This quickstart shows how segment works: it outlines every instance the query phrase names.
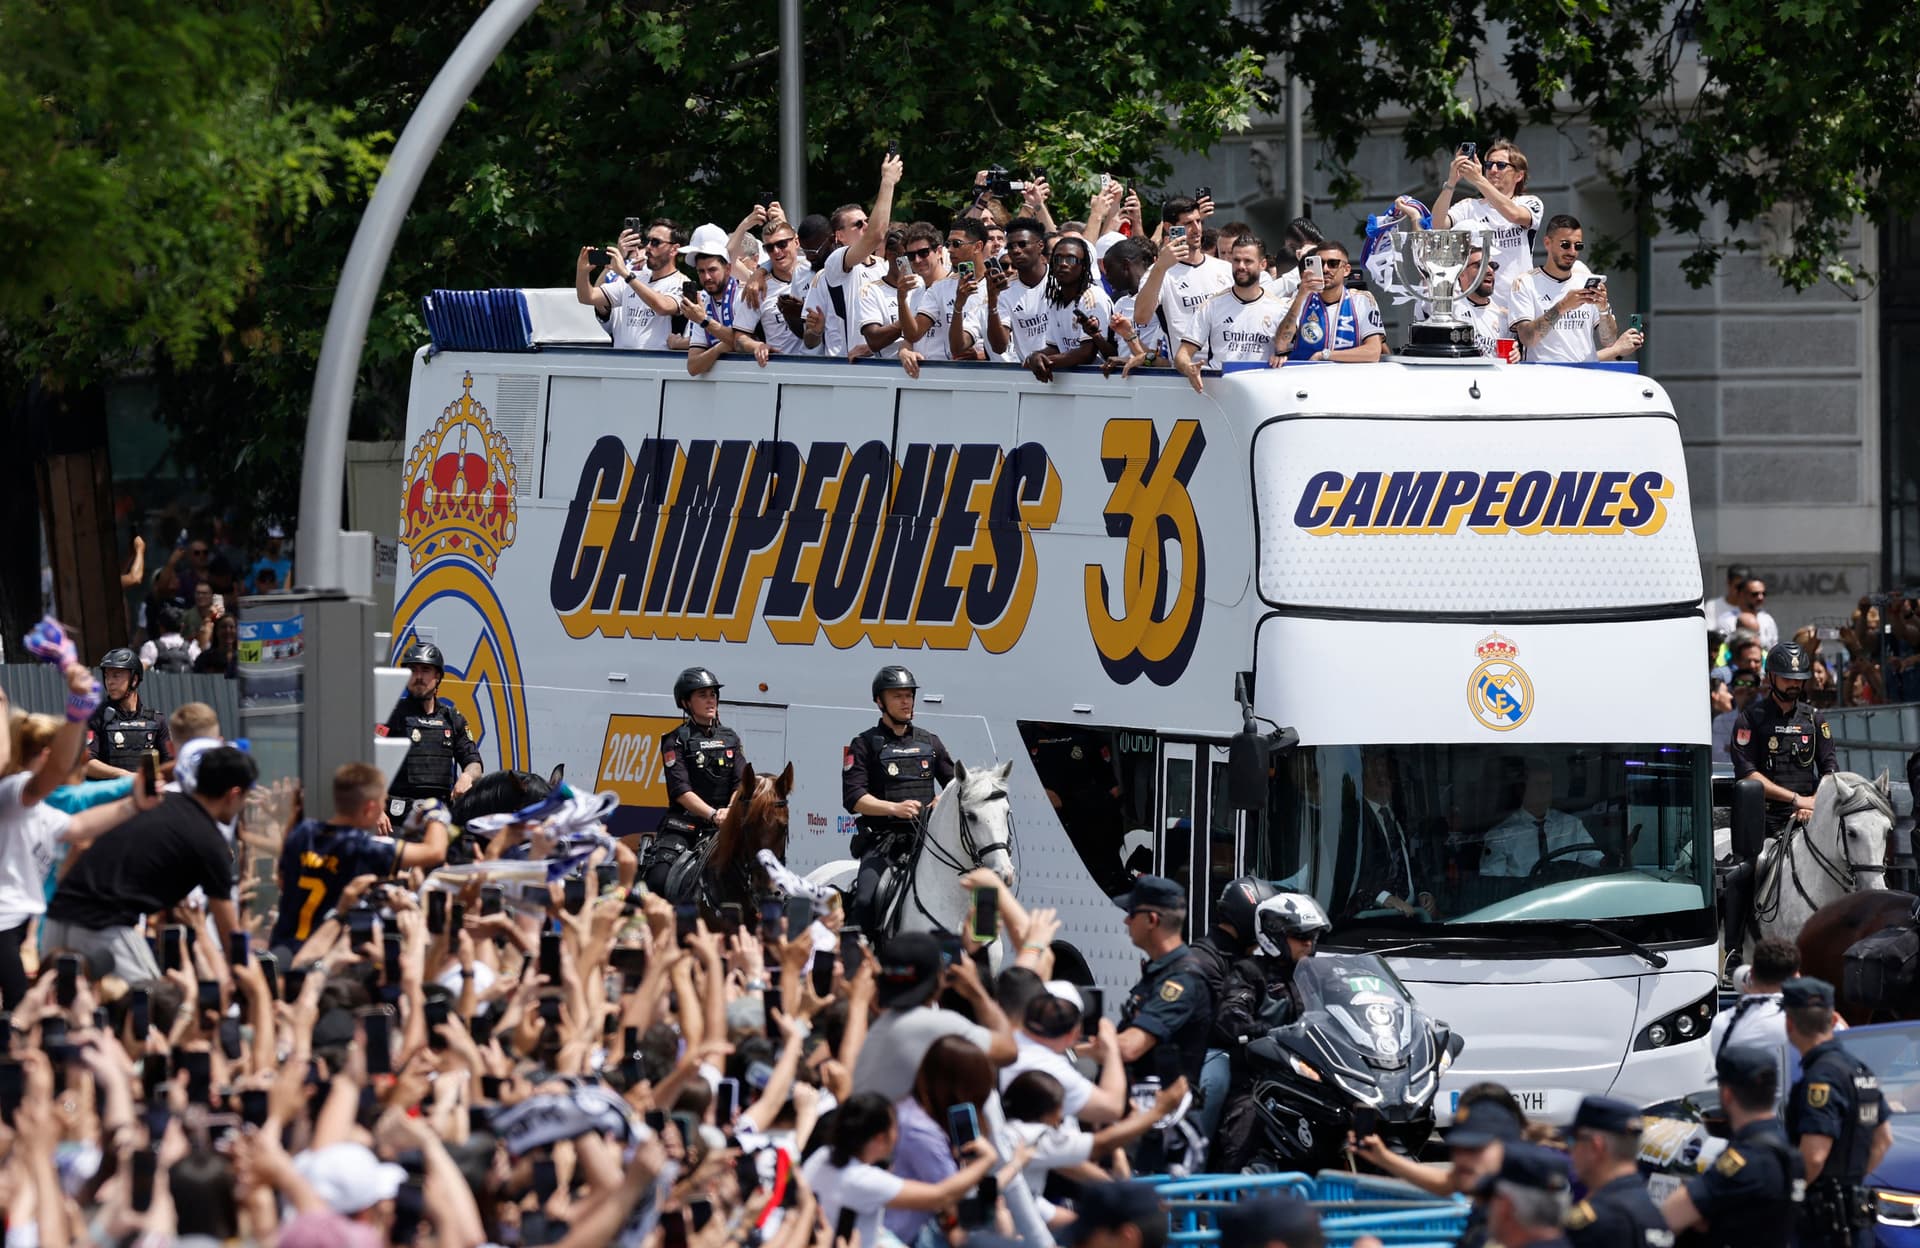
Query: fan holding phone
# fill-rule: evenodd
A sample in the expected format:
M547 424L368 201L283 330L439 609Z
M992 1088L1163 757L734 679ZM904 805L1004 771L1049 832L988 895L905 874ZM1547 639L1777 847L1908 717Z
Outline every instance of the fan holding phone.
M828 1148L815 1151L801 1169L827 1220L836 1227L836 1248L857 1231L861 1245L882 1243L883 1211L900 1210L933 1213L959 1202L991 1172L997 1159L992 1145L976 1137L961 1149L961 1167L941 1183L928 1183L900 1178L879 1165L892 1157L898 1133L893 1107L883 1095L867 1092L854 1095L839 1107Z

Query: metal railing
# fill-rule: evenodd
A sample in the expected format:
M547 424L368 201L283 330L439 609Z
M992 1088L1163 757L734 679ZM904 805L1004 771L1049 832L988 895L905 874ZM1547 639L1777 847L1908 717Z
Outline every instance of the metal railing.
M1896 784L1905 781L1907 759L1920 745L1920 703L1836 708L1823 712L1832 732L1841 769L1872 777L1885 770Z
M239 683L224 676L147 672L139 685L143 701L159 709L164 714L187 702L205 702L215 710L223 732L231 737L239 734ZM15 708L65 717L66 684L59 671L44 663L0 663L0 683Z

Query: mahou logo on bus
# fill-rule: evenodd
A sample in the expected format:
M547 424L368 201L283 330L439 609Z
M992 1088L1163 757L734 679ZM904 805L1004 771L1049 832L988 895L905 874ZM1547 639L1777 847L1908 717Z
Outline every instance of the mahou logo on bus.
M814 442L645 439L633 455L618 436L601 437L585 458L552 566L549 600L569 635L745 641L757 614L780 644L869 645L962 650L977 639L988 652L1004 653L1018 641L1032 607L1039 572L1031 532L1052 527L1061 506L1061 477L1039 444L913 443L897 459L885 443Z

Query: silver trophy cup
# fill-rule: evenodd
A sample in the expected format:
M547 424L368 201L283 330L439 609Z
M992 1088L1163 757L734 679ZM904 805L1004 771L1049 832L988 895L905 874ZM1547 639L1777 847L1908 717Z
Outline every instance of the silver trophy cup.
M1475 243L1475 230L1454 229L1446 230L1409 230L1395 234L1395 256L1403 283L1429 304L1429 314L1411 327L1407 355L1441 358L1464 358L1478 355L1471 324L1455 313L1455 301L1461 297L1461 277L1468 264L1468 255ZM1473 278L1481 276L1477 265Z

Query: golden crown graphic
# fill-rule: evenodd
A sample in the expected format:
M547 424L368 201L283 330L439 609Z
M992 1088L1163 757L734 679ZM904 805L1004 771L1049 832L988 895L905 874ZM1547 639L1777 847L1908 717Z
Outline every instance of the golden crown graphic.
M1510 661L1517 658L1518 648L1516 644L1496 631L1478 643L1475 649L1476 655L1482 662L1493 661Z
M514 541L516 532L515 471L507 438L493 430L486 409L472 397L473 375L465 374L462 394L413 448L406 467L401 537L415 569L440 556L459 555L478 563L490 577L495 572L501 552Z

